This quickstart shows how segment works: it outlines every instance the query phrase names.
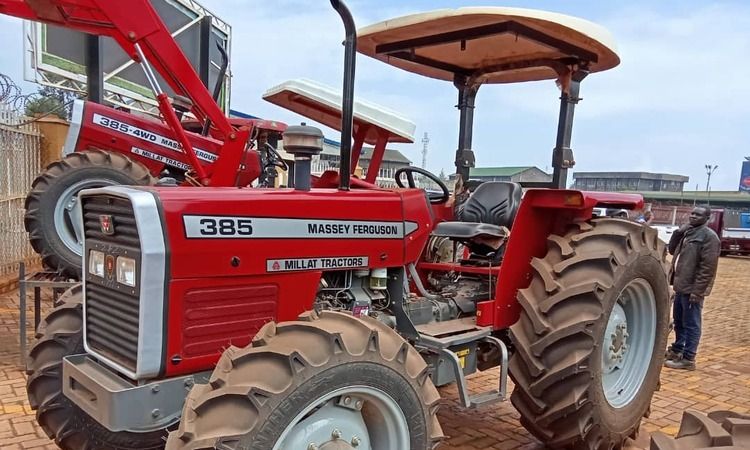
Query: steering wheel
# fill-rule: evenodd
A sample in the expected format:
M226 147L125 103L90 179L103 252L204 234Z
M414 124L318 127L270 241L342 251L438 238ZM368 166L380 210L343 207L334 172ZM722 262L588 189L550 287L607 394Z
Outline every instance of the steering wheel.
M278 152L271 144L265 142L265 149L269 155L268 161L269 165L278 167L287 172L289 168L287 164Z
M417 167L408 166L398 169L393 176L398 187L402 188L406 187L403 182L402 175L406 173L407 182L409 188L417 188L414 178L414 173L421 174L437 184L442 192L438 194L432 193L428 193L428 198L431 204L441 204L447 202L450 197L450 191L443 181L435 175L421 168Z

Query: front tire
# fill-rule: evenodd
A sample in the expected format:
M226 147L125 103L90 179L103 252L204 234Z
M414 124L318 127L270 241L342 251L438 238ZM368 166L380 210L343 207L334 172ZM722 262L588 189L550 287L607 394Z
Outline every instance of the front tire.
M106 429L68 399L62 392L62 360L66 356L84 353L83 342L82 293L80 284L67 291L60 299L61 305L50 312L42 321L37 332L37 341L30 351L27 364L28 370L27 392L31 407L36 410L37 421L46 434L63 450L156 450L164 448L164 438L166 433L162 431L146 433L112 432Z
M251 346L241 349L233 347L224 352L208 384L194 386L187 399L179 430L169 434L167 449L256 449L260 450L308 448L313 444L320 448L351 448L344 445L382 450L401 448L416 450L431 449L443 436L435 414L440 396L429 377L427 365L417 351L392 330L376 320L332 312L308 312L299 321L280 324L268 323L256 336Z
M81 230L77 230L80 204L76 201L80 190L115 185L152 185L155 181L145 166L118 153L94 150L80 152L74 152L66 156L62 160L51 163L40 176L35 179L25 202L24 226L29 235L29 241L33 248L41 257L44 265L70 278L80 279L82 260Z
M636 434L642 417L648 412L652 396L657 386L662 365L669 321L669 293L666 272L666 251L655 230L630 221L615 219L598 219L590 223L575 224L565 236L551 235L546 256L532 260L532 280L528 288L519 291L518 299L522 309L520 320L511 327L511 335L516 351L510 362L510 374L516 386L510 400L521 415L521 423L534 435L551 448L600 449L619 448L627 437Z

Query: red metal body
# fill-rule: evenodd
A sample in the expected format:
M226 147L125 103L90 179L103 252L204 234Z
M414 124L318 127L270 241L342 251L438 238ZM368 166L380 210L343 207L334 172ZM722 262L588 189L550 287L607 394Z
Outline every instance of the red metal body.
M312 307L323 269L303 269L286 272L274 272L269 267L270 261L282 259L340 257L367 258L367 268L400 267L410 263L418 263L434 225L444 218L436 216L421 189L355 189L348 191L320 188L311 191L229 188L195 189L150 188L158 194L164 213L168 245L170 250L168 281L169 310L167 328L165 377L211 368L227 345L244 346L265 322L291 320ZM594 205L601 204L635 209L642 206L641 196L554 190L530 190L526 194L514 224L503 265L493 268L463 267L457 264L418 264L419 271L492 272L499 280L494 297L478 304L478 325L504 330L518 319L517 290L528 284L531 258L544 256L547 235L560 232L568 223L590 219ZM255 222L269 218L282 231L290 220L330 220L344 225L353 221L373 221L410 224L413 230L398 238L385 237L361 239L326 236L318 238L283 237L243 239L197 239L188 237L184 216L227 216L247 218Z
M101 149L121 153L145 165L154 176L158 176L166 166L176 167L184 169L192 165L179 143L174 138L169 126L154 118L135 115L92 102L85 102L75 152L91 149ZM223 145L221 140L190 132L185 133L195 152L201 166L208 168L218 159ZM252 150L245 150L243 167L236 171L232 184L247 185L260 175L260 167L259 154ZM254 129L256 122L243 119L233 119L234 123L243 125L248 129Z
M554 233L561 234L566 226L572 223L590 220L594 207L603 205L628 209L639 209L644 205L641 195L598 192L586 192L570 190L532 189L526 192L513 224L502 265L498 268L482 268L462 266L458 264L429 264L423 263L418 266L421 272L432 271L479 273L491 273L498 276L494 297L477 304L477 324L481 326L490 326L496 329L506 329L518 320L520 307L516 299L517 290L527 287L530 280L532 258L543 258L547 249L547 236Z
M211 368L227 345L246 345L258 329L269 320L293 320L302 312L310 309L320 282L322 270L305 270L285 272L269 272L267 265L269 260L320 257L367 257L369 267L398 267L419 259L434 224L431 207L421 189L383 190L356 189L346 192L333 189L317 189L307 192L292 190L223 188L204 189L151 188L157 192L163 207L170 253L167 359L178 354L183 360L177 365L167 362L165 375L169 376ZM212 215L275 219L282 229L285 219L332 220L345 224L352 221L413 222L415 229L402 238L349 239L332 236L328 238L218 239L192 239L187 237L183 220L186 215Z

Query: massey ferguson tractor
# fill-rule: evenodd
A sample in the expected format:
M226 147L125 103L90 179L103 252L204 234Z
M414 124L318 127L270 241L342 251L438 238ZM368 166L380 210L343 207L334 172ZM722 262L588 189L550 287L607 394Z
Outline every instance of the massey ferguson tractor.
M348 8L339 0L330 0L346 27L343 99L341 107L325 113L341 115L341 157L339 171L310 178L310 159L322 150L322 132L311 126L290 126L284 133L284 150L294 156L295 188L273 189L232 187L243 157L251 158L250 175L257 175L257 154L247 151L248 130L233 130L214 108L192 107L198 119L220 125L223 134L213 138L176 133L202 187L120 186L86 190L80 194L84 281L42 323L28 361L28 395L41 426L62 449L329 449L424 450L439 445L444 436L436 415L441 399L436 387L455 384L462 406L487 411L506 398L507 374L514 380L510 398L526 428L548 447L562 449L615 449L636 433L657 386L667 337L669 299L664 246L652 228L620 218L591 218L594 207L636 209L642 206L641 196L566 190L567 170L575 163L570 146L573 114L582 80L590 73L609 69L620 63L608 32L582 19L540 11L495 7L447 9L387 21L356 31ZM458 90L459 144L456 154L457 188L452 194L438 177L420 168L403 168L396 175L400 188L384 189L352 176L353 96L356 51L410 72L452 82ZM480 85L555 79L562 89L552 183L525 185L488 181L469 189L474 101ZM145 1L39 0L28 3L4 1L6 12L110 34L151 72L146 58L166 70L176 87L192 85L199 100L210 102L184 64L173 64L175 47L158 48L163 33ZM465 249L449 258L424 259L426 245L433 238L446 239ZM498 385L485 393L470 388L470 374L488 370L498 371ZM155 87L164 119L179 131L174 106ZM442 188L437 195L418 188L416 175L426 176ZM220 158L210 166L199 163L200 149L216 151ZM308 101L311 117L322 104ZM305 104L304 95L290 101Z
M170 178L183 185L246 186L257 179L256 184L265 185L265 175L285 165L273 146L287 125L274 121L227 118L214 100L219 97L228 65L228 57L221 47L223 64L212 96L147 0L125 2L49 0L40 1L0 0L0 13L66 27L81 31L114 38L131 57L141 64L159 105L162 120L141 116L92 102L74 101L71 125L63 151L64 157L48 166L34 182L25 203L25 225L32 246L45 265L70 278L80 278L83 236L79 221L80 207L77 195L82 189L114 185L155 185L159 179ZM157 71L175 93L172 99L166 96L153 69ZM189 120L188 113L199 120Z

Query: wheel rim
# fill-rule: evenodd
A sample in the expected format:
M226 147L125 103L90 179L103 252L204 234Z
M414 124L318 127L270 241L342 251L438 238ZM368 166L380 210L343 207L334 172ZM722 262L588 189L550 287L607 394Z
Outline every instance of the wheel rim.
M404 449L410 447L407 420L397 402L383 391L367 386L351 386L336 390L320 398L300 412L290 423L284 431L275 445L273 450L302 449L313 450L340 449L373 450Z
M622 408L630 404L637 396L649 370L656 337L656 302L653 290L647 281L639 278L632 281L621 292L610 314L604 336L602 348L602 386L608 403L615 408Z
M54 211L54 224L56 232L65 246L69 250L77 255L82 255L83 235L79 219L80 215L80 205L78 201L78 194L82 189L95 188L120 184L111 180L105 179L87 179L73 184L64 190L57 200Z

